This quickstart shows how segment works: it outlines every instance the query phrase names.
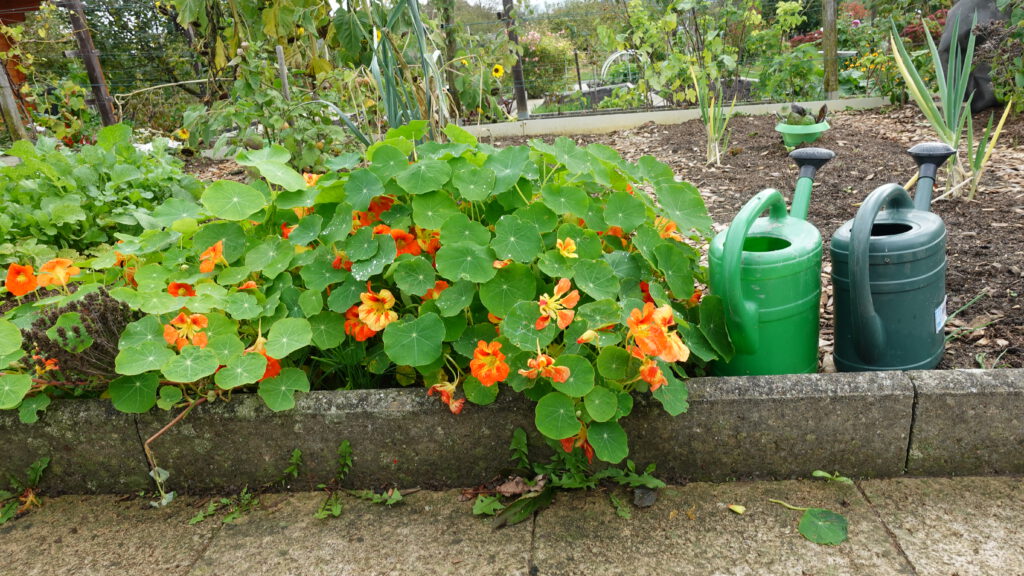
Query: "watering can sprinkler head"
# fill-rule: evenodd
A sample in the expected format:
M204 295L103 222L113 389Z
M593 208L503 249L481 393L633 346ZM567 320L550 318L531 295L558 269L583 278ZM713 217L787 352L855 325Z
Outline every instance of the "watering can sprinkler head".
M809 207L813 179L818 169L835 157L835 153L827 149L811 147L794 150L789 155L796 163L800 170L793 196L790 215L796 218L806 220Z
M944 164L950 157L956 154L956 150L944 143L938 142L916 144L907 151L918 165L918 180L914 200L915 209L929 211L934 182L938 168Z

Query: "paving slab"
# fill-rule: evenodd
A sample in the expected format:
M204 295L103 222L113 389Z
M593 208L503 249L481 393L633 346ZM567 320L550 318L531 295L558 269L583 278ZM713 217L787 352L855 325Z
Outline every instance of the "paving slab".
M345 510L339 518L319 520L312 517L324 498L324 493L277 494L264 498L264 507L221 529L188 576L331 576L424 575L526 574L531 540L531 521L495 533L485 521L472 515L470 502L458 502L458 491L420 492L407 496L403 503L390 508L350 498L345 498Z
M941 478L867 480L859 483L865 494L895 537L919 575L983 576L1024 574L1024 482L1019 478L995 477Z
M607 494L593 492L560 495L553 507L536 517L534 561L537 574L556 576L662 574L705 576L718 575L856 575L860 576L913 574L911 566L906 562L872 509L855 487L845 484L805 481L772 482L698 483L663 490L656 504L648 509L632 509L630 519L618 518ZM800 507L822 507L845 515L849 523L849 540L837 546L820 546L807 541L798 532L799 513L768 501L776 498ZM742 516L726 507L735 504L747 507Z
M180 499L172 506L159 509L150 507L146 499L80 495L44 499L44 506L19 519L0 526L0 576L94 576L135 575L184 576L211 540L217 525L188 526L187 521L195 512L187 499Z

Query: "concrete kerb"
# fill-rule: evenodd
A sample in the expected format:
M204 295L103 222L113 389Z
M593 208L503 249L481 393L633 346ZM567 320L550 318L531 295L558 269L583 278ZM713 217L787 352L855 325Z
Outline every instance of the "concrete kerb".
M656 462L659 476L670 481L805 477L818 468L858 477L892 477L904 475L1024 474L1024 370L1016 370L838 374L690 379L690 412L672 419L656 401L638 400L633 413L623 421L630 437L631 457L640 466ZM472 486L508 470L508 446L514 429L525 428L538 448L542 445L533 431L532 402L509 394L487 407L469 406L459 417L451 414L418 388L362 391L314 392L300 396L295 410L271 413L256 395L236 395L232 402L201 406L152 445L161 467L171 471L170 488L193 493L236 491L242 486L310 489L334 475L337 445L348 439L355 455L349 485L363 487L395 483L405 487L435 488ZM45 455L52 459L42 486L51 493L115 493L149 489L150 481L141 443L174 415L157 411L135 417L116 412L106 400L55 400L37 424L22 425L13 411L0 412L0 477L21 475L30 462ZM307 473L297 486L277 484L293 450L301 449Z

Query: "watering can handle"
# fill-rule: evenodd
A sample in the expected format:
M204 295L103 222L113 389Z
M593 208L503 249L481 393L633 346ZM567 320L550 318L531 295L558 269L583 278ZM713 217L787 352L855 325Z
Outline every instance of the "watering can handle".
M895 184L885 184L875 189L867 198L858 210L853 222L849 250L849 273L854 345L860 357L870 363L876 360L879 352L886 344L882 322L875 310L871 293L869 270L870 235L875 220L881 208L910 210L914 208L914 203L909 194L903 187Z
M749 230L759 215L768 209L770 219L780 221L787 218L786 205L781 193L773 189L764 189L744 205L727 230L723 253L723 267L728 273L722 296L727 308L727 325L729 333L737 352L749 354L754 353L758 347L758 306L754 302L744 299L741 284L741 267L744 243Z

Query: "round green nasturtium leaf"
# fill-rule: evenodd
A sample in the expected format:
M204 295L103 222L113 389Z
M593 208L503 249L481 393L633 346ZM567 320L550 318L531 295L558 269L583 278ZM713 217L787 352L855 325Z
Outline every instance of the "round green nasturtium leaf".
M198 228L198 219L190 217L188 218L183 218L174 221L171 225L171 229L185 236L188 236L195 232Z
M626 252L621 250L617 250L612 252L604 254L603 258L612 268L617 278L624 279L630 279L638 281L641 279L641 265L643 262L643 258L637 254Z
M568 396L576 398L586 396L594 387L594 379L595 375L593 366L589 360L581 356L569 354L561 354L555 361L555 365L569 368L569 378L564 382L553 382L554 388Z
M495 225L495 237L491 245L499 259L511 259L518 262L529 263L539 256L543 248L543 241L536 225L531 222L526 222L514 215L507 215L501 217Z
M121 412L136 414L148 412L157 402L157 389L160 384L159 377L153 372L130 376L123 376L112 381L108 386L108 391L114 407Z
M495 339L498 335L496 327L490 323L482 322L473 325L467 328L453 346L456 352L468 359L472 359L479 341L484 341L489 342ZM502 353L508 354L507 347L503 345ZM525 361L523 365L525 368Z
M304 318L284 318L274 323L270 330L267 338L266 349L267 354L276 359L283 359L291 353L305 346L309 345L312 339L312 329L309 321Z
M545 203L558 214L573 214L579 216L585 215L589 207L589 197L583 189L577 186L548 183L542 187L541 194Z
M557 440L573 437L580 431L581 425L576 415L575 401L560 392L552 392L539 399L535 409L535 426L546 437Z
M443 341L445 334L444 324L439 316L433 313L426 313L418 318L411 320L403 319L393 322L386 327L383 334L384 351L395 365L420 366L427 365L435 361L441 354Z
M246 292L238 292L228 297L224 309L231 317L237 320L248 320L257 318L261 315L263 311L256 297Z
M375 197L385 194L383 183L373 171L364 168L355 170L350 174L345 186L345 190L347 203L351 206L354 211L366 211L369 207L371 200Z
M323 222L323 218L318 214L311 214L301 219L294 230L290 232L288 240L295 246L311 244L320 234Z
M219 364L222 365L231 359L243 353L245 346L238 336L236 332L210 334L206 349L214 353Z
M554 212L542 202L534 202L524 207L517 210L513 213L523 221L534 225L540 233L545 234L552 231L558 226L559 220L558 215Z
M228 264L233 264L244 255L248 245L249 237L238 222L215 221L202 225L193 237L193 247L196 258L204 251L219 241L223 241L223 255ZM198 272L198 265L192 271ZM282 242L288 243L282 239Z
M597 359L597 368L599 373L605 378L612 380L622 380L631 375L631 356L625 349L609 346L601 349Z
M404 151L395 146L379 142L367 150L367 159L371 161L372 165L370 169L375 174L383 181L389 180L400 172L408 168L409 162L409 152ZM354 208L358 210L365 210L365 208Z
M470 243L482 246L487 246L491 239L490 232L483 225L478 222L470 220L467 215L460 213L454 215L442 224L440 228L440 241L442 246L455 243Z
M262 354L251 353L237 356L228 361L226 365L216 372L214 379L217 386L222 389L230 389L256 382L262 377L266 370L267 360Z
M121 349L115 359L115 369L118 374L132 376L155 370L160 370L175 354L162 339L158 341L144 341Z
M423 194L441 189L451 176L451 169L446 162L435 160L420 160L395 176L396 182L408 193L414 195Z
M540 315L538 303L534 301L526 301L515 305L501 323L501 333L513 346L525 351L536 351L538 347L544 348L553 341L559 332L555 323L551 322L542 330L536 330L536 322Z
M298 301L299 306L303 313L307 318L311 317L319 313L323 310L324 304L322 292L313 290L305 290L300 295Z
M477 167L467 161L456 164L451 180L463 199L473 202L478 202L487 199L494 190L495 186L495 175L493 171L485 167Z
M670 370L665 364L659 362L662 371L668 383L661 386L651 394L663 405L663 408L674 417L688 410L688 389L685 382L675 379Z
M531 150L526 146L513 146L501 149L490 155L484 163L484 167L492 171L495 175L494 194L499 194L508 190L518 182L523 173L533 167L532 174L536 174L536 167L531 165L529 156Z
M258 393L268 407L275 412L292 409L295 405L294 393L299 392L308 392L310 387L307 375L300 369L292 367L283 369L277 377L262 381L259 386Z
M0 376L0 409L12 409L18 406L31 388L32 384L32 380L31 376L24 374L6 374Z
M615 192L608 197L603 215L606 222L611 226L618 226L626 233L630 232L645 221L647 217L646 207L641 200L625 192Z
M412 208L413 220L417 226L427 229L437 230L450 218L461 212L449 194L442 191L436 191L412 197Z
M618 422L593 422L588 429L587 439L593 448L596 458L616 465L628 456L628 442L626 433Z
M430 262L424 257L419 256L399 262L394 268L394 278L399 290L408 295L421 296L434 287L436 280L434 269Z
M182 391L178 386L170 385L164 385L159 390L156 405L163 410L171 410L183 397Z
M374 276L383 272L386 267L394 261L397 255L397 248L393 239L388 235L377 235L375 238L377 245L377 249L373 255L366 259L355 261L352 266L351 274L356 280L365 281Z
M618 411L618 395L614 392L602 386L595 386L584 398L584 405L592 420L596 422L605 422L612 419Z
M191 200L186 200L179 198L168 198L157 207L153 211L150 215L160 224L164 226L171 226L173 230L177 231L183 234L191 234L195 230L185 231L174 227L175 223L182 220L195 219L199 218L201 211L197 203Z
M266 201L264 195L253 187L238 182L223 180L218 180L209 185L202 195L201 202L210 214L220 219L233 221L242 220L261 210L265 205Z
M344 316L334 312L328 311L324 311L309 318L312 334L312 342L318 349L323 350L331 349L340 345L345 340L344 325Z
M602 260L582 260L576 265L573 279L578 287L584 292L596 300L608 298L613 299L618 295L619 287L619 281L610 265Z
M268 279L273 279L289 267L295 254L294 247L287 241L281 238L270 238L252 248L245 254L244 265L254 271L259 271Z
M620 419L629 415L632 411L634 404L634 400L631 394L627 392L620 392L618 395L618 406L616 415L616 419Z
M491 386L485 386L476 378L472 376L468 376L464 382L463 389L467 399L472 403L478 405L489 405L495 401L499 392L499 384L497 383Z
M580 260L564 257L558 250L550 250L543 253L538 261L538 266L543 273L552 278L573 278L575 264Z
M536 295L536 283L535 276L530 267L517 263L511 263L505 267L498 270L494 278L480 286L480 299L489 312L499 317L505 317L518 302L533 300Z
M18 407L20 422L27 424L36 423L39 419L39 412L43 411L51 404L51 398L45 394L40 394L33 396L25 397Z
M845 517L829 510L817 508L809 508L802 515L798 527L799 533L813 543L824 545L838 545L845 541L848 535L848 523Z
M471 243L456 243L442 246L435 256L435 261L438 273L449 281L468 280L479 283L486 282L495 276L496 270L493 265L494 259L490 249Z
M450 317L458 314L471 304L476 293L476 284L470 281L463 281L456 282L442 292L436 301L440 315L444 317Z
M675 299L688 299L694 292L693 266L689 251L685 250L680 243L674 242L670 244L664 244L657 247L654 252L658 261L658 267L663 274L668 285Z
M215 373L219 365L217 356L214 351L190 345L183 348L179 354L173 357L162 367L161 371L164 377L171 382L184 383L191 383Z
M20 331L15 324L7 320L0 319L0 356L4 356L12 353L21 348L22 340L22 336Z

